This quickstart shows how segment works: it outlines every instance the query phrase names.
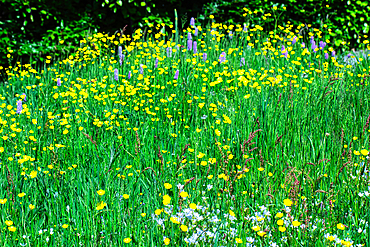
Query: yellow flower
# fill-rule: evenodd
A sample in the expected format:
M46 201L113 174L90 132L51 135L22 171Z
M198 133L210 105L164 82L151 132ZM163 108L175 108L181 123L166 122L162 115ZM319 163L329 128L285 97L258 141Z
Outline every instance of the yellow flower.
M126 243L130 243L131 241L131 239L129 238L125 238L124 241Z
M345 227L342 223L338 223L340 224L337 224L337 228L341 230L344 230L345 228Z
M233 154L229 154L228 158L229 160L233 159L234 155L233 157Z
M210 19L214 19L214 16L212 15L209 16Z
M354 138L353 136L353 140L357 140L359 138L355 136Z
M361 149L361 153L363 156L367 156L369 153L369 151L365 149L363 149L362 151Z
M243 241L239 238L237 238L235 239L236 243L243 243Z
M63 228L65 229L68 228L68 224L63 224L62 227Z
M156 211L155 209L155 214L159 216L161 214L162 210L161 209L157 209Z
M105 191L103 190L99 190L97 191L98 195L100 195L101 196L105 194Z
M170 204L171 198L169 195L164 195L163 198L163 204L166 205Z
M330 235L330 236L327 237L328 240L331 241L335 240L335 237Z
M35 207L33 204L30 204L29 207L32 211Z
M129 195L127 194L123 194L123 198L125 199L129 199Z
M286 228L281 226L279 228L280 233L281 232L285 232L286 230Z
M8 201L7 200L5 197L4 199L0 199L0 204L4 204Z
M294 227L297 227L301 225L301 223L297 221L293 221L292 223Z
M180 193L180 196L183 198L185 198L189 196L187 192L183 191Z
M277 221L277 224L281 226L284 224L284 221L280 219L280 220Z
M102 210L107 204L102 201L103 202L101 202L97 205L96 210Z
M222 135L221 134L221 132L217 129L215 129L215 134L218 136Z
M288 206L289 207L293 204L291 200L289 199L284 199L284 201L283 201L285 206Z
M166 189L171 189L172 187L172 185L168 183L165 183L164 185Z
M22 193L19 193L18 196L19 197L21 198L25 196L26 195L23 191Z
M259 167L258 170L260 171L264 171L264 168L263 167Z
M255 231L259 231L260 229L260 227L259 226L255 226L251 228Z
M146 216L146 213L142 213L141 216L144 217Z
M7 221L9 220L5 221L5 223L8 227L9 226L13 225L13 221L9 221L11 220Z
M187 232L188 231L188 227L185 225L181 225L181 227L180 227L183 232Z
M169 245L170 241L170 239L169 238L165 238L164 240L164 244L167 245Z
M31 170L30 176L31 178L35 178L37 175L37 171L33 170L32 172Z
M266 232L262 231L259 231L257 234L262 237L266 235Z
M198 208L197 207L195 203L191 203L189 206L190 208L194 210Z
M8 227L8 230L12 232L15 232L16 231L16 227L12 226Z

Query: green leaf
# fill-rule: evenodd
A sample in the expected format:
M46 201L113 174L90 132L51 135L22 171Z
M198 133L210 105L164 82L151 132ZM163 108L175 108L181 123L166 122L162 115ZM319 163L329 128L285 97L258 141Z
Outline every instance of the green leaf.
M147 5L146 4L145 2L141 2L141 5L142 7Z
M48 13L44 10L41 10L40 13L42 14L46 14Z
M117 3L119 6L122 6L122 1L120 0L118 0Z
M149 6L145 9L150 13L151 13L151 8Z

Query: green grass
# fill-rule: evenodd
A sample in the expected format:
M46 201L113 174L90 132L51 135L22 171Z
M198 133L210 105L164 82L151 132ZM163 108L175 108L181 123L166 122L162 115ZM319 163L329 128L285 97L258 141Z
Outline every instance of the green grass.
M184 31L177 44L159 33L144 41L139 30L132 38L97 34L83 41L78 54L59 61L50 61L37 70L22 64L5 69L8 77L1 87L0 190L0 245L5 246L188 246L359 246L369 244L369 161L367 157L370 144L369 134L369 85L367 81L369 61L361 57L355 67L331 56L330 43L313 53L309 39L305 40L293 30L282 27L269 34L257 27L228 27L234 32L231 39L225 29L214 23L194 36L194 27ZM188 30L197 42L198 54L186 49ZM121 66L117 50L123 43L124 56ZM324 37L313 34L318 47ZM22 101L22 112L17 114L17 103ZM220 60L221 52L226 52L225 63ZM169 45L173 50L171 56L166 52ZM207 60L203 61L203 53L207 53ZM115 68L120 76L115 79ZM59 77L62 86L56 86ZM160 61L155 69L156 57ZM173 79L178 69L178 79ZM297 43L291 43L295 35Z

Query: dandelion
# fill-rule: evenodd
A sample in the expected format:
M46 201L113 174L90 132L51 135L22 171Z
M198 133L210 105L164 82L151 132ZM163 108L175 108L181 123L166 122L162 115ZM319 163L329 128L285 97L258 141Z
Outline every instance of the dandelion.
M278 228L280 232L285 232L286 230L286 228L282 226L281 226Z
M6 223L5 224L8 226L9 226L13 225L13 221L8 220L4 222Z
M172 187L172 185L168 183L165 183L164 185L166 189L171 189Z
M57 78L57 85L58 87L61 86L61 79L59 78Z
M23 109L22 104L22 100L18 100L20 101L17 101L17 108L16 113L19 114L21 113Z
M5 204L7 201L6 197L5 199L0 199L0 204Z
M21 198L25 196L26 195L23 191L22 193L19 193L18 196L19 197Z
M267 233L263 231L259 231L257 234L262 237L264 237L266 234Z
M65 229L68 228L69 225L67 224L63 224L62 227L63 228Z
M338 223L340 224L337 224L337 228L341 230L344 230L345 228L345 227L342 223Z
M166 205L170 204L171 198L170 196L166 195L164 195L163 198L163 204Z
M114 69L114 77L115 81L118 81L118 69Z
M260 230L260 226L253 226L252 229L257 232L258 231Z
M169 238L165 238L164 240L164 244L167 245L171 244L170 243L170 239Z
M238 238L235 239L236 243L243 243L242 239Z
M292 223L294 227L297 227L301 225L301 223L297 221L293 221Z
M29 206L30 210L33 210L35 207L35 205L31 204Z
M180 195L183 199L184 198L188 197L189 195L187 192L183 191L180 193Z
M16 231L16 227L12 226L8 227L8 230L12 232L15 232Z
M128 198L129 200L129 195L127 194L123 194L123 198L127 200Z
M178 69L175 73L174 78L174 80L177 80L179 75L179 71Z

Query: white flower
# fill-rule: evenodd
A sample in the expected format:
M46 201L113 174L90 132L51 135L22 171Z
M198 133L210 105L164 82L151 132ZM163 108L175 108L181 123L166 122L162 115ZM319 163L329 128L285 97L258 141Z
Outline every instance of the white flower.
M363 197L364 195L364 193L360 192L358 194L359 197Z

